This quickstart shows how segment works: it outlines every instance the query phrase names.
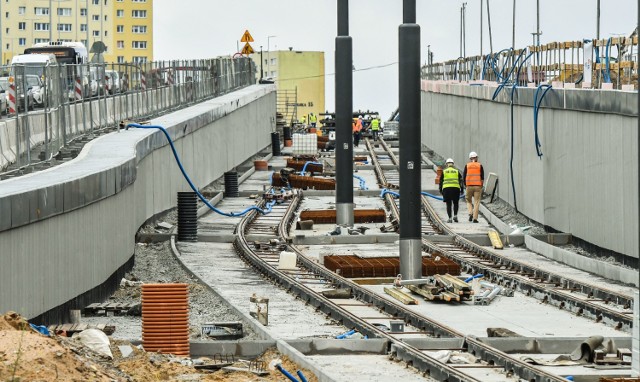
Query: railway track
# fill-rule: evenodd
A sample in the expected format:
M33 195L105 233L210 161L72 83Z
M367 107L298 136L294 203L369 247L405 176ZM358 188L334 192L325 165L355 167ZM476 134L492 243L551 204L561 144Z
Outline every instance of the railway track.
M456 232L444 223L426 197L422 195L423 219L423 232L448 235L454 239L452 243L433 242L424 236L422 242L425 252L442 254L459 263L464 271L471 274L481 273L492 282L521 292L549 304L577 315L586 317L626 331L631 331L633 297L622 293L587 283L516 260L474 243ZM396 184L389 184L379 160L373 158L379 155L373 148L367 138L365 142L369 150L379 182L382 186L398 188ZM392 195L387 194L384 199L394 221L399 221L399 208ZM382 140L381 145L394 163L398 163L394 154ZM431 225L431 230L425 228L425 224Z
M416 368L426 376L445 381L482 381L466 372L464 367L446 364L435 359L422 350L405 342L405 338L457 338L461 340L462 348L508 380L523 380L539 382L564 381L561 378L510 356L473 338L466 337L461 333L447 326L423 316L390 299L386 298L328 270L290 244L289 230L298 207L302 199L302 192L295 191L292 198L274 207L270 215L258 215L255 210L246 215L238 225L234 245L242 258L272 281L346 327L355 329L361 334L370 338L382 338L388 340L388 351L391 356ZM280 254L284 251L296 253L296 266L289 269L279 269ZM334 299L323 296L322 291L333 288L346 289L351 291L349 299ZM392 332L379 323L402 319L407 326L403 332ZM249 241L251 235L263 235L265 242ZM273 236L264 236L268 231Z

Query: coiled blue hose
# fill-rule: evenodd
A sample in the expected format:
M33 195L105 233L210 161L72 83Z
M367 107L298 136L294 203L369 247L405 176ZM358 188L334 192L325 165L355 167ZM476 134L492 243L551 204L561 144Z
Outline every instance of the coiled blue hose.
M242 216L252 210L255 210L263 214L269 213L276 201L274 200L267 203L265 209L261 209L256 206L252 206L239 213L234 212L228 213L222 211L216 208L212 205L209 202L199 191L195 186L186 172L181 162L172 140L170 136L164 127L157 125L144 125L132 123L126 124L126 131L131 127L146 129L157 129L163 132L169 143L176 161L181 172L191 188L205 205L215 212L221 215L231 217Z
M301 176L304 176L306 169L309 164L322 165L323 165L322 163L311 161L307 161L304 165L300 173Z

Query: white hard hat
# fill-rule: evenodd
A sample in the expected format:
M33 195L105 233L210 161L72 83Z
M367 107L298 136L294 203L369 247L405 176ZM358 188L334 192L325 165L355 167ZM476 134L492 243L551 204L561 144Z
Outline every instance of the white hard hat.
M478 156L476 152L473 151L469 153L469 158L477 158Z
M447 163L445 164L452 163L453 165L454 161L452 158L448 158L445 163Z

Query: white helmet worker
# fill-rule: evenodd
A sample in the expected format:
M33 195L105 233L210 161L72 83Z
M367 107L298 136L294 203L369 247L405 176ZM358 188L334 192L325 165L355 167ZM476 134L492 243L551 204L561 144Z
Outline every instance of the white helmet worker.
M448 158L445 163L448 164L454 164L454 162L452 158Z
M469 157L470 159L475 158L479 157L478 156L476 152L472 151L471 153L470 151Z

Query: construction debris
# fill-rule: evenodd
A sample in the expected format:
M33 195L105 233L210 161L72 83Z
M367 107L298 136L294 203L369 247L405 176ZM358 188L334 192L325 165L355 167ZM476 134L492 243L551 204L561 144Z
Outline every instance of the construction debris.
M398 288L394 287L384 287L384 292L399 301L406 305L417 305L418 301L407 293Z
M430 301L439 300L448 302L453 301L462 302L460 301L470 299L473 295L473 291L470 285L454 276L447 274L443 275L437 274L427 280L431 281L427 284L419 285L407 285L406 288Z

